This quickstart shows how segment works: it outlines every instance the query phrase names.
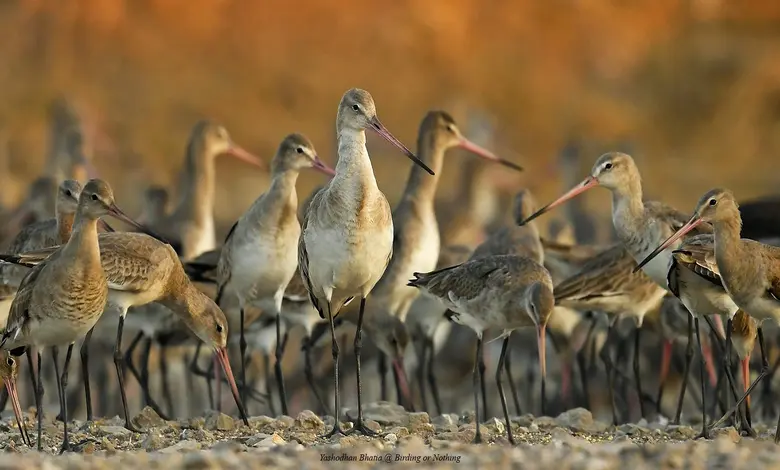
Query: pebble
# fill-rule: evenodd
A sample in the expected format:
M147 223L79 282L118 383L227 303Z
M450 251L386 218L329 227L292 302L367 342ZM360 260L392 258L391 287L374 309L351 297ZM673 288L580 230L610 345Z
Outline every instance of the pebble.
M389 433L384 436L384 440L388 442L389 443L393 444L398 441L398 437L396 434L392 433Z
M160 427L166 425L166 421L161 418L151 407L147 406L138 414L134 417L132 421L135 426L144 429L152 427Z
M153 451L161 449L164 445L164 441L158 432L153 430L148 433L146 437L142 443L142 448L147 451Z
M197 450L201 448L201 444L199 442L192 440L182 440L175 444L165 448L158 452L165 454L183 451L188 451Z
M211 411L207 413L205 420L205 426L207 430L229 431L235 428L235 423L233 418L223 413L215 411Z
M609 427L607 424L599 421L594 421L593 417L590 411L583 408L575 408L560 414L555 420L557 425L577 431L593 433L599 433L607 431ZM647 424L645 420L645 426Z
M295 421L295 426L302 429L306 430L315 431L321 431L325 429L325 425L322 419L310 410L303 410L297 417Z
M122 437L131 436L133 432L122 426L100 426L99 429L102 433L106 435L118 437Z

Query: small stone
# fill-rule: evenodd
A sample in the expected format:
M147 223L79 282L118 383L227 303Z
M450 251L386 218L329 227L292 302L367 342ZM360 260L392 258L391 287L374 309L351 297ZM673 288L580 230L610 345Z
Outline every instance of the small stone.
M410 435L410 433L408 429L404 427L395 427L388 429L387 432L394 434L399 438L402 438Z
M595 433L605 432L608 428L608 424L593 420L593 417L590 411L583 408L575 408L560 414L555 420L558 425L562 427L577 431ZM647 425L645 420L643 426Z
M295 426L300 429L314 431L319 431L324 429L325 425L322 419L310 410L305 410L299 413L295 421Z
M160 453L168 454L172 453L176 453L182 451L187 451L198 450L201 448L201 444L199 442L192 440L182 440L175 444L160 450Z
M719 440L723 439L734 443L738 443L741 439L741 435L733 426L729 426L729 427L713 429L711 433L713 438L717 438Z
M396 434L391 433L384 435L384 440L391 444L393 444L397 442L398 438Z
M533 423L533 415L527 414L524 415L512 418L511 421L519 425L519 426L528 427Z
M163 440L159 433L155 431L150 431L147 436L142 443L142 448L147 451L154 451L163 448L164 444Z
M408 423L408 415L403 407L394 403L381 401L365 405L363 412L364 419L371 419L383 426L394 425L403 425ZM357 409L350 409L345 414L354 421L357 417Z
M558 425L556 419L551 417L546 416L542 416L534 420L533 424L537 425L540 428L552 428Z
M439 439L431 439L430 444L431 448L436 449L441 449L448 448L451 444L451 442L447 440Z
M92 454L95 452L96 448L95 444L93 441L89 441L85 443L81 449L81 453L88 455Z
M233 418L223 413L214 411L210 411L206 416L205 421L205 426L207 430L228 431L235 429L235 423Z
M281 436L276 433L260 441L253 445L253 447L262 448L270 448L286 444L286 442Z
M364 425L370 430L378 433L381 432L381 427L379 423L375 421L370 419L366 419L365 421L364 419Z
M205 418L203 417L194 417L187 420L187 427L193 429L200 429L204 427L205 425Z
M408 425L409 429L413 432L419 429L424 428L428 429L425 425L431 424L430 416L425 412L414 412L408 414Z
M264 415L262 416L249 417L248 420L252 428L260 428L274 424L275 420L272 418Z
M99 429L103 434L110 436L121 437L130 436L134 433L122 426L100 426Z
M271 435L263 433L260 433L253 436L247 438L245 442L246 445L252 447L269 437L271 437Z
M495 417L485 422L485 426L489 428L493 428L493 429L496 434L503 435L506 431L505 422Z
M274 426L277 429L287 429L291 428L296 425L296 420L288 416L283 415L278 417L275 421Z
M144 429L152 427L158 427L163 426L167 423L150 407L146 406L140 413L133 418L133 424L140 428Z
M449 414L444 414L433 418L432 423L436 426L446 427L453 426L457 426L457 418L453 418L453 415Z
M528 428L530 432L538 432L539 430L539 426L535 423L531 423Z
M666 427L666 431L672 439L682 440L686 440L694 438L697 434L697 431L692 428L693 427L682 425L670 425Z

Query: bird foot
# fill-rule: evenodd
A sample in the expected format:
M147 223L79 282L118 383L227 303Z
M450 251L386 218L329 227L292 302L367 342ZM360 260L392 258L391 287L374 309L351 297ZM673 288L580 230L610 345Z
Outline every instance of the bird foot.
M344 433L346 435L350 435L356 432L359 432L365 436L370 437L375 437L379 435L379 433L372 430L367 427L363 421L359 419L353 423L353 427Z
M479 434L476 434L472 442L472 444L481 444L483 443L483 439L481 434L477 433Z
M71 444L67 442L64 442L60 449L59 453L62 454L66 452L81 452L88 443L99 443L96 439L91 438L87 438L74 444Z
M343 430L341 429L339 424L337 420L333 428L327 433L318 437L319 439L328 440L334 436L338 434L340 434L345 436L348 434Z
M709 440L711 439L710 432L709 428L705 425L704 424L702 430L695 438L694 436L694 440L703 439Z
M136 433L141 433L145 432L145 431L139 428L129 421L126 421L124 427L130 431Z

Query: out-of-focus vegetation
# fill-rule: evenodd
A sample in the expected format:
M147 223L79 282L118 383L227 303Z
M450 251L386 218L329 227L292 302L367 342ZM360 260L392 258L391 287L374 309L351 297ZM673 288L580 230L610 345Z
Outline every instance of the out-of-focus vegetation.
M627 140L636 151L649 195L689 209L700 193L714 185L731 187L743 198L777 190L780 155L780 2L773 0L558 0L340 1L223 0L11 0L0 2L0 120L8 133L14 175L10 198L20 197L27 183L44 166L47 106L55 97L64 95L79 106L97 167L115 186L126 206L137 206L144 184L174 182L189 131L196 119L208 116L224 123L238 143L268 159L284 134L296 131L310 135L325 160L334 163L333 126L337 102L346 89L359 85L374 94L382 121L402 140L413 145L419 120L429 108L448 108L462 121L466 109L480 109L495 117L499 133L498 150L526 166L525 181L543 201L563 189L552 164L566 139L579 136L590 141L581 170L583 174L600 152ZM225 160L219 167L218 213L222 223L234 218L265 188L266 175ZM373 138L371 148L380 185L394 199L400 192L410 163ZM453 191L457 168L445 168L444 192ZM322 181L320 176L304 175L304 190ZM593 196L605 210L608 198Z

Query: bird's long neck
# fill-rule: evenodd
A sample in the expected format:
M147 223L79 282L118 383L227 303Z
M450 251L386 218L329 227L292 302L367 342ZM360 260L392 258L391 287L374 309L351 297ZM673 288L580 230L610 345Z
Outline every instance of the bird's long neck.
M274 168L271 185L267 192L258 198L249 210L247 216L251 220L259 220L263 215L273 217L275 221L281 222L281 216L284 214L291 214L293 220L297 221L297 211L298 199L297 195L296 184L299 174L299 170L295 169L278 169Z
M66 243L70 238L73 229L75 218L75 213L57 210L56 217L56 223L58 238L60 243Z
M619 235L629 232L637 232L643 221L644 215L644 207L641 183L638 178L629 178L627 183L616 188L612 189L612 217L615 228Z
M76 213L71 234L63 250L66 253L71 253L76 260L84 263L100 265L100 253L98 241L97 223L98 219L89 215L84 213L79 209Z
M435 175L431 175L427 172L417 165L412 165L403 197L420 206L433 209L435 196L443 164L444 155L447 149L436 143L435 137L432 133L424 132L418 136L418 157L432 169Z
M348 128L341 128L338 133L338 149L339 159L336 166L336 175L331 182L331 187L335 187L352 192L364 192L378 189L372 166L367 149L365 131Z
M733 272L735 266L738 266L746 262L746 257L751 254L743 249L741 238L741 218L737 209L729 218L717 220L712 223L714 229L716 262L725 282L730 278L729 274Z
M192 142L188 146L182 183L183 187L178 212L184 212L188 217L200 222L213 217L213 209L215 193L215 168L213 155L210 155L207 148L199 142Z

